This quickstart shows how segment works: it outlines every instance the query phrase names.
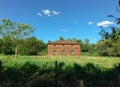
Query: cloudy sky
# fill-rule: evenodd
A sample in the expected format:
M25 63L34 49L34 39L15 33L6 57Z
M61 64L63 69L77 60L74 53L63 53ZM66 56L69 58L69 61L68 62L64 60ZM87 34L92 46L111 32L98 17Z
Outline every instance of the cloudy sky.
M59 39L60 36L64 37L65 39L70 38L74 38L81 39L83 40L87 38L89 39L91 43L97 42L100 38L101 37L97 34L100 32L100 26L104 27L108 27L110 25L115 25L114 20L111 18L106 17L109 15L119 16L120 14L116 10L117 4L117 0L0 0L0 20L3 18L8 18L12 20L10 21L25 23L29 24L35 28L36 30L34 33L34 34L38 39L42 39L45 43L46 42L49 40L54 41L58 39Z

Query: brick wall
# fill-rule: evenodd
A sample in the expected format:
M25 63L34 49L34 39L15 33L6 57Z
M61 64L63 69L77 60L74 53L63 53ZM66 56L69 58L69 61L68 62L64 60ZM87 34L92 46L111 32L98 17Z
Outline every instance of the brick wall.
M67 45L63 44L65 45L61 44L60 45L58 44L54 45L56 44L48 44L48 55L63 55L64 52L65 52L64 56L65 55L80 55L80 45L78 44L65 44ZM56 51L56 53L53 52ZM61 51L65 51L63 52Z

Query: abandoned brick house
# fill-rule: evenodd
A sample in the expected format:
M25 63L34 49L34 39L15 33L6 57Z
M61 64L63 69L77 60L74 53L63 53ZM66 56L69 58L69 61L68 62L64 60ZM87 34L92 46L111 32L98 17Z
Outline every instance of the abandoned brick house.
M57 42L48 43L48 55L80 55L80 44L76 42L70 41L55 41Z

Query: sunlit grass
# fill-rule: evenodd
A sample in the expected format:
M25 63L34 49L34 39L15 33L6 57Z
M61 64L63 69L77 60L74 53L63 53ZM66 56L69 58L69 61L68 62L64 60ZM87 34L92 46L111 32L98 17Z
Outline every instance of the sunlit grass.
M67 65L71 65L71 66L75 63L76 63L82 66L86 65L88 63L93 63L93 64L98 66L102 68L106 68L106 69L114 67L114 65L118 65L116 64L120 63L120 57L101 57L85 56L18 56L18 57L16 60L13 55L6 56L4 55L0 55L0 59L2 62L3 66L8 67L12 67L17 66L18 69L21 65L22 65L27 62L30 62L36 64L36 65L41 67L41 65L43 65L47 63L48 67L49 66L55 67L54 66L55 61L62 62L64 62L66 66Z

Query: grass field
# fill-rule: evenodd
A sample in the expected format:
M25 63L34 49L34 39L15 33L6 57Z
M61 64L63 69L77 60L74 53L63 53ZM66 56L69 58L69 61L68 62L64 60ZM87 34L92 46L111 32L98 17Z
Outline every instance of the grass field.
M27 62L33 63L37 65L38 66L44 65L44 64L48 63L49 66L54 66L54 62L57 60L59 62L64 62L66 66L67 65L73 65L75 63L80 64L82 66L86 65L88 63L93 63L93 64L102 68L106 68L106 69L114 67L114 65L118 65L116 64L120 63L120 57L103 57L97 56L99 57L87 56L18 56L18 58L16 59L14 59L14 56L8 56L2 55L1 54L0 59L3 63L3 66L7 67L11 67L15 65L19 67L24 63Z
M63 83L61 84L68 85L63 87L67 87L78 87L80 79L83 79L84 81L85 87L114 87L113 84L114 86L117 82L116 80L118 75L119 69L120 66L116 66L119 64L120 64L120 57L109 57L91 56L84 56L86 55L78 56L38 56L17 56L19 57L15 59L13 55L6 56L4 55L0 55L0 59L2 63L2 64L0 67L0 81L4 83L4 82L9 83L9 82L13 83L20 82L28 82L34 80L36 76L42 78L46 79L46 78L54 79L55 75L56 75L55 68L55 61L59 62L58 63L58 65L57 72L59 76L59 80ZM48 87L49 85L45 86L37 86L38 87ZM74 86L69 86L72 85L73 85L74 83ZM65 82L70 81L67 83ZM63 65L62 66L62 67L59 66ZM50 81L48 79L46 80ZM37 87L36 86L32 86L35 87ZM11 85L10 87L12 87ZM53 87L52 85L51 87ZM118 87L120 87L119 85Z

